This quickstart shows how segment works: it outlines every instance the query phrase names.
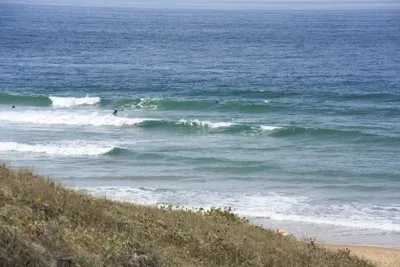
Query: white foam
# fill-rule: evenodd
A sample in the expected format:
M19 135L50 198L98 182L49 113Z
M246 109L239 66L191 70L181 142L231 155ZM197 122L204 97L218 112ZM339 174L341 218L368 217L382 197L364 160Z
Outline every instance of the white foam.
M181 119L178 123L178 124L182 124L192 126L196 126L212 128L225 128L229 127L233 125L233 123L227 122L218 122L202 121L195 119L197 120L185 120Z
M158 108L158 106L154 104L151 104L152 101L157 99L144 98L140 98L138 103L134 104L133 105L134 108L139 109L143 109L154 110Z
M80 156L87 155L92 156L105 154L109 152L115 148L114 146L104 146L100 144L89 143L73 141L74 142L64 142L46 143L28 144L13 142L0 142L0 151L10 151L23 152L42 153L54 155L61 155Z
M282 128L277 126L272 126L260 125L261 130L266 131L271 131Z
M152 190L134 187L93 187L91 188L86 188L88 192L95 195L106 196L110 198L118 200L150 205L169 204L190 207L203 208L208 209L212 207L232 207L235 213L251 218L262 218L290 222L299 222L313 224L323 224L341 227L348 227L362 229L372 229L391 232L400 232L400 215L387 210L385 207L362 204L351 203L343 204L315 204L312 199L305 196L285 195L273 192L257 193L221 192L214 191L192 190L168 188L160 190L155 188ZM396 209L400 207L396 204Z
M114 126L135 125L147 120L151 120L153 119L137 118L130 118L114 116L111 114L106 115L102 115L96 112L94 113L84 114L72 112L54 111L45 111L39 112L35 111L17 112L6 111L4 112L0 112L0 121L5 121L17 123L50 124L78 125L108 126Z
M100 102L102 98L98 97L91 97L87 96L83 98L67 97L63 97L49 96L49 98L52 102L53 107L54 106L61 107L68 107L82 105L94 105Z
M388 231L400 232L400 226L395 224L390 220L381 219L375 222L368 221L368 218L364 217L356 219L354 218L351 219L345 218L320 217L299 215L298 215L271 214L270 219L281 221L287 221L308 223L317 224L323 224L330 225L363 229L377 229L381 230Z

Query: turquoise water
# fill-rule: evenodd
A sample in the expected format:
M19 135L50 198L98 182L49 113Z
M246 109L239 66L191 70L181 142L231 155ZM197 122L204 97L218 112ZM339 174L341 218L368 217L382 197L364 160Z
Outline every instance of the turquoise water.
M316 236L320 241L390 246L400 246L400 55L400 18L398 10L340 11L224 11L88 8L0 5L0 159L15 166L33 167L40 173L71 186L102 196L149 205L174 204L195 207L231 207L238 213L265 227L283 228L300 236ZM113 109L120 109L116 117L112 115Z

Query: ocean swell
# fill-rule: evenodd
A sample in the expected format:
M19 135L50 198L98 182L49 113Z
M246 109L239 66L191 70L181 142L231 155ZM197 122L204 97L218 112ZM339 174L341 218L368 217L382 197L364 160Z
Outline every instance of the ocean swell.
M115 108L122 108L136 110L217 110L221 112L228 112L235 111L243 113L264 113L286 108L286 106L283 102L267 100L247 100L243 101L223 100L218 101L213 99L169 99L147 98L128 98L117 100L111 98L89 97L67 97L55 96L33 95L0 94L0 104L21 106L21 105L28 106L66 108L81 106L95 106L108 109Z
M38 106L50 106L51 104L51 100L46 96L39 95L35 96L16 95L12 94L0 94L0 104L4 104L12 106L15 105L18 107L19 105Z

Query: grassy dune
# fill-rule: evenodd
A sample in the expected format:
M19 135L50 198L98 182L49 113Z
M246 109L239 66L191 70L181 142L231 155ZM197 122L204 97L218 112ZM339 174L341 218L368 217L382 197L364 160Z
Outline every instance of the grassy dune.
M163 266L252 266L295 267L300 266L317 267L365 267L374 265L350 255L347 249L335 253L318 246L312 242L304 243L291 238L277 235L272 231L253 226L228 211L216 210L206 212L163 209L118 202L97 198L59 186L50 180L39 176L28 170L15 171L4 165L0 165L0 266L4 267L13 266L55 266L58 258L71 258L76 266L158 267Z

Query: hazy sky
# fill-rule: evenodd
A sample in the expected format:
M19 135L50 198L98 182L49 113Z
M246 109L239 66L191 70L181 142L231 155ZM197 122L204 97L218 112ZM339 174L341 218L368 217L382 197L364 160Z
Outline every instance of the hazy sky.
M72 5L75 6L96 6L119 7L145 7L176 8L180 7L185 8L217 8L240 9L351 9L400 8L400 0L325 0L240 0L0 0L0 3L7 2L7 3L30 4Z

